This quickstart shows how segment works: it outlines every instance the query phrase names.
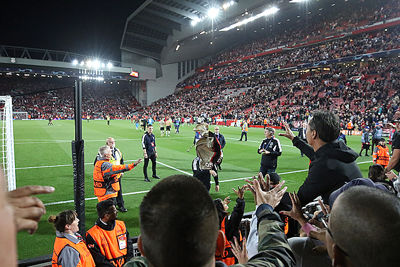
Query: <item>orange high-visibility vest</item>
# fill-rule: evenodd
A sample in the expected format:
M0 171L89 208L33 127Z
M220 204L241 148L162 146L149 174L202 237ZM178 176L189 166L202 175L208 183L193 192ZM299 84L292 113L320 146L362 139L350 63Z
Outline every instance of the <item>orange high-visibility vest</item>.
M127 250L127 234L126 227L124 222L119 220L115 220L115 226L113 230L107 231L96 225L87 231L87 236L89 233L99 247L101 254L105 256L114 266L120 267L126 262Z
M225 232L226 226L226 218L228 217L225 217L222 222L221 224L221 228L220 230L224 233L225 243L225 248L224 252L222 256L216 254L215 257L216 261L220 261L224 262L227 266L234 265L235 263L235 257L232 251L232 248L230 242L227 240L226 235L226 230ZM243 239L241 233L239 229L239 240L241 243Z
M62 266L58 261L59 256L63 249L67 246L69 246L75 249L79 254L80 260L77 266L78 267L88 267L95 266L95 263L93 259L91 254L86 246L86 244L82 241L76 244L73 242L64 237L56 237L54 245L54 247L52 259L52 267L57 267Z
M350 121L347 125L348 130L351 130L353 127L352 123Z
M379 145L376 146L377 150L377 151L373 153L373 161L377 164L379 164L385 167L388 165L390 158L389 152L389 148L387 146L383 147Z
M104 174L111 171L109 169L104 171L101 170L101 167L104 162L110 162L107 160L101 160L96 162L93 173L94 185L94 193L98 198L99 202L103 201L110 198L117 197L118 193L120 189L119 181L120 175L118 174L111 176L108 182L104 182ZM111 170L114 170L114 167L118 167L123 166L125 169L125 165L113 165Z

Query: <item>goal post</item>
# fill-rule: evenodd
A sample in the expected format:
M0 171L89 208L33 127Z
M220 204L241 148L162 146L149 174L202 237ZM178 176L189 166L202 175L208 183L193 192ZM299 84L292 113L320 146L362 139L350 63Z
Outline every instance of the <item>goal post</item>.
M2 167L7 182L7 186L9 191L14 190L16 187L15 166L14 153L13 121L12 102L11 96L0 96L0 114L1 136L1 169Z
M13 119L16 120L28 120L28 112L15 112L15 111L11 114L13 114Z

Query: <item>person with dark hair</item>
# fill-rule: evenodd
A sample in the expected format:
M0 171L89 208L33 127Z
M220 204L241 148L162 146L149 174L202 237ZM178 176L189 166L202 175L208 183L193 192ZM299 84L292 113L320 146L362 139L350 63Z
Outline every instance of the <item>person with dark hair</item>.
M87 245L97 266L106 266L115 267L113 266L121 267L126 262L130 260L133 256L133 247L132 243L129 239L129 234L123 221L117 220L117 210L112 200L106 200L101 202L97 203L96 209L97 209L98 218L94 226L86 232L86 239Z
M397 191L394 186L393 181L389 180L390 181L386 180L385 169L382 165L374 164L369 167L368 178L372 180L375 184L383 185L388 191L394 194L397 194Z
M384 193L376 188L361 186L357 186L349 189L341 194L336 200L333 205L325 233L322 237L327 248L329 256L332 260L332 266L373 267L377 266L394 267L399 265L398 252L397 246L393 245L398 243L400 239L400 200L392 194Z
M315 111L308 122L306 135L308 143L307 144L294 135L287 123L284 124L286 132L279 134L292 140L293 145L303 151L311 160L308 175L303 184L299 189L298 196L303 206L312 201L320 195L326 204L330 194L350 180L362 177L362 174L355 161L359 155L342 142L337 141L340 131L340 126L338 116L329 111Z
M129 267L145 267L149 266L166 267L198 267L227 266L223 263L215 261L215 253L219 221L215 206L209 194L202 184L195 178L184 175L175 175L166 178L154 186L143 199L140 208L140 226L141 234L138 239L138 248L143 257L134 258L124 266ZM280 220L279 215L273 212L273 208L277 205L286 189L281 190L282 183L272 190L263 191L255 179L250 186L255 195L257 208L258 228L260 242L258 254L250 259L248 264L234 265L235 266L269 266L290 267L295 265L295 261L281 227L283 224Z
M216 260L224 262L228 265L232 265L238 262L232 251L232 248L230 242L234 242L234 236L241 242L242 238L239 228L240 223L243 217L245 207L244 194L244 187L238 187L238 190L233 189L237 196L236 205L233 210L230 217L228 212L230 200L227 196L223 201L219 198L214 200L214 203L216 207L219 220L219 229L224 233L223 238L225 250L222 256L216 253Z
M144 180L146 182L151 182L148 177L147 173L147 169L149 162L150 159L152 163L152 177L156 179L160 179L160 178L156 173L156 159L158 156L157 152L156 147L155 137L153 133L153 125L149 125L145 134L143 135L142 140L142 146L144 158L144 164L143 168Z
M201 181L208 191L210 191L211 185L211 175L214 179L215 185L215 192L219 192L219 179L217 170L215 165L212 169L201 169L200 164L200 158L196 156L192 162L192 166L193 176Z
M48 221L54 225L56 229L56 239L54 245L52 260L52 266L95 266L95 263L81 235L78 234L79 229L78 224L79 220L75 211L71 210L66 210L57 215L53 215L48 218Z
M220 133L220 130L218 126L217 125L214 129L215 132L215 136L218 140L221 146L221 155L220 160L217 165L218 169L221 170L221 166L223 158L223 150L226 144L226 141L224 135Z
M274 173L277 167L277 161L278 157L282 155L282 150L280 142L274 135L275 131L273 128L267 127L264 132L266 138L262 142L257 150L258 154L262 154L261 163L259 172L263 174L264 177L267 174Z
M392 147L392 155L386 168L385 167L385 172L388 173L392 170L400 171L400 133L399 135L400 129L400 111L397 111L394 116L392 120L394 123L393 127L394 126L396 130L396 131L393 136ZM400 181L399 178L398 181Z

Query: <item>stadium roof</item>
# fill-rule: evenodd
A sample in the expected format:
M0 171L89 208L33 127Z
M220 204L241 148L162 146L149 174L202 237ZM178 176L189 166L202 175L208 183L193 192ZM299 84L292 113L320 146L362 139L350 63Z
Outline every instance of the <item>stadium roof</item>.
M197 27L193 27L191 22L208 17L210 8L217 7L221 8L227 1L223 0L207 1L209 0L147 0L136 10L127 19L121 43L121 49L159 60L161 60L161 53L165 47L172 46L176 47L175 42L193 35L194 34L200 32L204 29L211 26L211 20L204 19ZM229 1L232 6L224 12L224 19L228 19L238 14L242 11L272 1L258 0L238 0L234 1Z

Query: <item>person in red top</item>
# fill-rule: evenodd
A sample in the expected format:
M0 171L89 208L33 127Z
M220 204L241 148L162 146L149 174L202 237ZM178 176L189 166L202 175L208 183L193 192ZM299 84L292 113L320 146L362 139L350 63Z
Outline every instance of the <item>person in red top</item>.
M55 216L55 215L49 216L48 222L53 223L56 229L56 239L54 245L52 260L52 267L64 266L83 267L88 267L95 266L95 263L85 243L82 238L78 233L79 229L78 224L79 220L75 211L71 210L66 210Z
M113 165L110 161L112 154L111 150L109 146L102 146L99 150L99 158L95 165L93 173L94 185L94 193L97 197L99 202L108 199L112 198L114 201L117 196L120 189L119 183L120 173L131 170L139 164L142 160L142 158L130 164L117 165Z

